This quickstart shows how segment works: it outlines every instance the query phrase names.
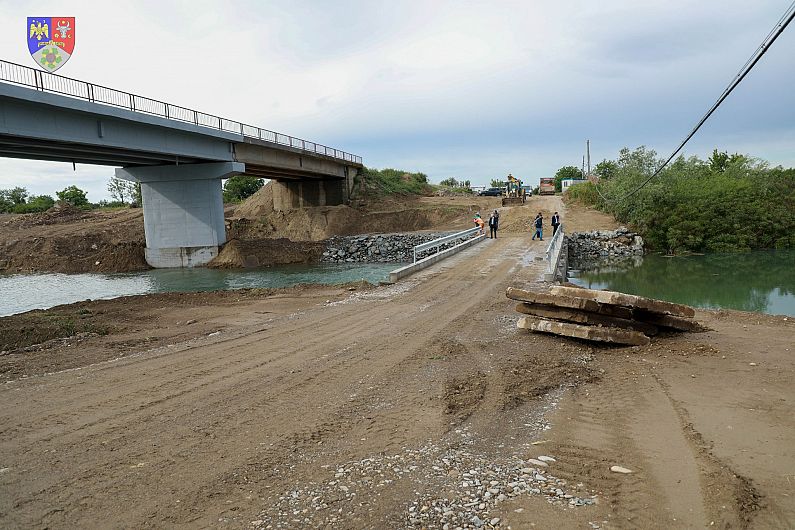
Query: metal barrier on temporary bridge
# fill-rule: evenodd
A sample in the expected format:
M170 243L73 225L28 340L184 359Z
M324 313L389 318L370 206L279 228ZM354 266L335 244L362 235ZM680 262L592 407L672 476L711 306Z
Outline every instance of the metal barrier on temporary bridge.
M480 228L473 228L452 234L418 245L414 247L414 262L408 265L395 270L390 273L390 281L395 282L429 266L447 257L479 242L486 238L485 234L479 234ZM436 252L417 261L418 253L429 249L436 249ZM440 250L442 246L460 239L464 241L444 250Z

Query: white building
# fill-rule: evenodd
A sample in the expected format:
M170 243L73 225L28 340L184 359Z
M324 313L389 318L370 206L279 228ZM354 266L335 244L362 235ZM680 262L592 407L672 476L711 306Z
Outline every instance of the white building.
M570 186L583 183L588 182L587 180L583 179L565 179L561 181L562 191L565 192Z

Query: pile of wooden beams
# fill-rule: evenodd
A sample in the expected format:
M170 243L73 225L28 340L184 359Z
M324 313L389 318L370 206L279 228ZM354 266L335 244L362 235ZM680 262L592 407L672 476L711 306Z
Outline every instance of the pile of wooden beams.
M531 291L508 287L506 297L519 302L515 309L524 315L517 324L519 328L590 340L637 346L646 345L659 330L697 331L703 328L694 320L695 310L689 306L611 291L600 291L574 287L555 286L544 292Z

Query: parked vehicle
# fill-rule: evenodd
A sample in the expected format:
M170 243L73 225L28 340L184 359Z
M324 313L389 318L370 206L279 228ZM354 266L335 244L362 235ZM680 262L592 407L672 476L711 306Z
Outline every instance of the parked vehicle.
M555 187L554 178L541 178L539 186L539 195L555 195Z
M478 195L481 196L502 196L503 192L501 188L495 187L493 187L479 192Z

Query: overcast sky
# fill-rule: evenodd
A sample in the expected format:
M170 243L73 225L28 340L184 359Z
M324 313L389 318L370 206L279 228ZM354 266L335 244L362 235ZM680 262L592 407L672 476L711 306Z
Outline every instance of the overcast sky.
M667 156L713 102L789 6L791 0L534 1L507 2L377 1L290 2L234 1L115 1L38 3L0 0L0 58L34 67L27 48L25 29L27 16L76 16L76 49L59 74L139 94L330 145L362 156L366 165L426 172L434 183L451 176L483 185L510 172L530 182L552 174L562 165L580 165L587 138L591 140L592 162L615 157L621 147L646 145ZM786 166L795 166L795 26L789 28L689 145L686 152L704 157L714 148L753 155ZM0 189L23 185L35 194L51 194L73 183L88 191L91 202L109 197L105 187L113 168L30 161L0 159Z

